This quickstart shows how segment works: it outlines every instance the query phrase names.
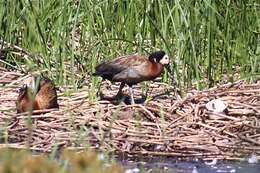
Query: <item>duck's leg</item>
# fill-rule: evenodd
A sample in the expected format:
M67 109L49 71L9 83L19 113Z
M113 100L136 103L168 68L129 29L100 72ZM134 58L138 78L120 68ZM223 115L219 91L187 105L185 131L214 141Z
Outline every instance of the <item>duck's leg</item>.
M122 90L124 88L125 84L123 81L120 85L119 90L115 97L121 97L123 95Z
M102 99L103 98L103 94L101 90L102 81L105 79L102 79L97 89L96 96L101 98Z
M131 103L132 105L135 104L135 103L133 95L133 91L132 86L133 85L129 86L129 94L130 92Z

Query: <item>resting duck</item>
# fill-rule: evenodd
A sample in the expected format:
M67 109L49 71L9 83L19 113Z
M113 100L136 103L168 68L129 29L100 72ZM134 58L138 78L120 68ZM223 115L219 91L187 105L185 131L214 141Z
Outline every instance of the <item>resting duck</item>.
M57 102L57 95L55 86L51 80L45 77L34 77L32 81L32 88L28 87L25 83L22 87L18 89L19 94L17 99L16 104L17 113L20 113L28 111L39 110L54 108L59 108L59 106Z

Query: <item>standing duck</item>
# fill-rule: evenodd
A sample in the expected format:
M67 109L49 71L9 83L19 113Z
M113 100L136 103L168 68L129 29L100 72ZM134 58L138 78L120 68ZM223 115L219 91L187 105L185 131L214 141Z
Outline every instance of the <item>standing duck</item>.
M56 89L52 81L49 79L45 77L37 77L32 79L32 88L28 87L26 84L24 85L18 90L19 94L17 99L16 104L17 113L20 113L28 111L36 110L40 110L54 108L58 108L59 106L57 102L57 96Z
M131 99L131 104L135 104L134 100L132 86L143 81L145 81L152 80L161 75L164 65L168 65L170 61L168 55L163 51L157 51L150 54L149 58L148 59L142 56L138 55L130 55L119 57L111 61L102 63L95 68L96 72L95 71L94 75L100 76L104 79L105 79L116 82L121 82L121 83L117 96L122 94L122 90L126 83L129 87L129 91Z

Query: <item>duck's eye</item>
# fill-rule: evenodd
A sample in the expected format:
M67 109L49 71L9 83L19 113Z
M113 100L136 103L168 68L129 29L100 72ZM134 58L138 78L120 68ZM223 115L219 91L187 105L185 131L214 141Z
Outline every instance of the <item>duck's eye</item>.
M27 85L25 84L21 87L16 89L16 92L19 93L20 93L27 88Z
M168 55L165 55L160 61L161 64L166 65L164 64L169 64L169 60L170 62Z
M18 93L20 93L22 89L23 88L17 88L16 91Z

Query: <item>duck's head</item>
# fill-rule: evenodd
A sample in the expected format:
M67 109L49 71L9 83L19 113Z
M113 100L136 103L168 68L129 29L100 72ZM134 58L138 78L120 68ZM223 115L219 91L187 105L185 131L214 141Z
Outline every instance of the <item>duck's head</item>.
M16 90L16 91L19 95L19 97L23 97L23 96L27 95L28 91L28 87L25 83L24 85Z
M159 63L163 65L166 65L170 63L170 60L168 55L163 51L155 51L157 52L152 52L154 53L150 54L149 59L150 62L155 63Z
M19 113L27 111L32 109L32 93L29 87L25 84L24 85L16 90L18 94L19 94L17 99L16 104L17 113Z

